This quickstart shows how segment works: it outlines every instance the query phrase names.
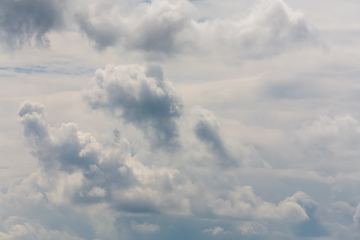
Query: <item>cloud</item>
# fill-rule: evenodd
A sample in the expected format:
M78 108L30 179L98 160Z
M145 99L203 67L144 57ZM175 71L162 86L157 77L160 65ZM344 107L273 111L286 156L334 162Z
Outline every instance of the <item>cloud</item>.
M256 222L242 222L238 228L242 235L249 236L255 235L264 237L267 232L267 227L264 225L260 223Z
M207 199L209 206L215 214L222 216L226 216L234 218L264 219L281 220L286 219L295 222L303 221L309 218L304 208L290 198L288 198L282 201L277 205L263 200L254 194L252 187L248 186L243 187L237 187L233 190L222 191L216 195L210 196Z
M360 212L360 204L358 204L356 208L355 213L353 216L353 220L356 226L359 226Z
M17 49L26 44L35 44L45 46L49 44L47 34L54 30L60 29L64 23L64 10L66 6L66 1L56 0L19 0L15 1L11 0L4 0L0 2L0 42L11 49Z
M39 186L45 194L48 200L57 204L73 204L80 205L104 203L109 207L119 211L140 213L149 212L168 212L184 214L189 214L187 197L181 197L181 191L180 187L187 182L176 182L176 176L180 174L176 169L166 168L156 168L145 166L135 157L131 157L129 142L125 139L116 139L111 145L106 147L99 143L88 133L81 133L74 123L64 123L57 129L50 127L45 118L46 113L42 105L34 102L25 102L19 110L20 120L24 127L24 134L31 148L32 153L39 161L40 171L35 177Z
M320 116L316 119L303 124L294 134L295 144L301 147L301 154L310 161L315 161L319 164L318 167L330 172L342 170L349 171L356 163L355 159L359 152L357 147L360 142L360 125L358 120L348 115L338 116L333 117L327 116ZM340 158L342 162L352 163L350 165L343 164L343 165L336 164Z
M197 10L193 2L186 0L175 1L159 0L130 3L126 1L109 1L99 2L95 0L89 1L80 0L71 2L55 0L21 0L17 1L5 0L0 3L0 39L8 49L17 49L25 45L47 46L51 42L48 38L49 33L56 31L70 31L74 24L78 26L78 30L94 43L94 47L101 51L111 47L116 47L122 52L142 52L148 57L156 59L177 54L189 53L213 55L217 58L227 58L248 59L261 58L278 54L285 50L306 45L319 45L316 30L307 23L301 13L293 10L281 0L263 1L259 4L255 4L248 16L241 19L237 17L221 18L211 18L199 20L194 17ZM83 7L86 2L87 7Z
M241 59L256 58L261 58L275 55L287 49L307 45L318 45L318 40L316 30L308 25L301 13L293 10L281 0L264 1L254 6L250 14L245 19L233 18L211 18L199 21L192 17L192 13L197 9L187 0L175 1L156 0L139 4L130 11L118 7L101 11L89 11L77 15L77 23L86 36L94 42L97 49L102 50L108 47L119 46L126 51L132 50L144 52L151 56L167 56L182 52L202 53L213 54L217 57L226 56L234 56Z
M80 240L84 240L84 238L80 238L75 236L73 236L66 232L62 232L55 230L48 230L38 223L29 221L29 220L23 218L17 217L12 216L0 224L5 228L5 232L0 232L0 239L13 240L27 239L32 240L48 240L46 239L53 240L59 239Z
M217 227L206 229L202 232L207 233L209 233L213 235L218 235L216 234L223 233L224 231L224 229L218 226Z
M296 235L302 237L317 237L328 236L329 232L322 222L322 220L318 218L316 212L318 205L311 197L306 194L302 192L298 192L286 200L296 202L304 208L309 218L301 222L293 227L293 230Z
M235 159L227 148L225 143L220 133L220 125L215 116L209 111L205 109L200 107L193 108L193 113L195 120L194 132L197 138L201 141L205 143L209 149L216 157L217 161L219 165L228 167L231 166L237 166L240 160Z
M160 229L159 225L151 224L145 222L142 224L135 222L137 221L132 221L131 223L131 227L133 230L146 233L147 232L154 232L159 230Z
M108 113L112 116L118 119L123 119L126 123L130 123L142 130L146 138L149 139L153 147L158 147L170 149L176 149L179 144L179 136L177 124L177 119L181 116L183 107L182 102L171 83L165 77L162 67L155 65L142 66L138 65L123 65L113 66L109 65L104 69L98 69L89 87L85 90L84 95L85 100L92 109L99 109Z
M92 13L79 13L76 18L80 28L86 35L90 39L95 42L95 47L100 50L113 46L118 45L122 46L126 50L141 50L147 52L155 52L167 54L171 54L179 51L186 41L181 39L184 31L188 28L191 20L189 14L193 7L189 2L184 0L178 1L172 1L156 0L149 2L144 2L138 5L130 11L125 11L120 7L109 9L99 14L96 10L96 15L88 15Z
M110 236L109 239L115 239L120 236L116 225L117 221L127 221L132 231L140 233L151 232L155 234L162 231L161 224L150 224L148 220L139 218L133 220L132 216L159 215L161 220L167 216L187 216L193 221L230 218L237 222L243 220L281 222L286 221L292 226L307 220L312 213L313 200L305 193L297 193L276 204L264 200L255 194L251 186L236 186L236 182L223 181L221 175L214 178L212 167L208 167L205 172L190 168L188 173L182 166L178 169L166 166L144 165L137 157L130 154L129 142L118 135L113 142L103 145L88 133L82 133L74 123L64 123L58 128L52 127L47 121L45 107L38 103L26 101L19 109L20 122L24 125L24 135L29 144L32 153L39 161L39 167L33 174L16 184L0 197L0 203L4 210L0 214L3 219L15 216L36 220L37 225L23 225L31 230L35 226L34 236L42 236L42 228L54 235L67 234L66 230L70 228L73 235L85 239ZM223 227L208 227L202 232L216 235L225 232ZM206 122L213 127L217 125L216 117L203 110ZM64 216L71 213L72 220L64 223ZM12 234L12 225L2 234ZM209 184L208 178L213 178L214 184ZM226 235L231 236L231 231L226 231ZM80 218L82 223L76 223ZM103 220L99 220L100 215Z
M307 24L302 14L291 9L286 3L281 0L276 0L272 1L263 1L259 4L255 6L250 14L245 20L237 22L235 21L219 21L214 23L217 29L216 34L224 36L225 45L234 47L228 50L232 51L235 49L242 52L240 56L244 58L259 58L274 55L286 49L300 46L304 44L314 44L317 40L316 31Z

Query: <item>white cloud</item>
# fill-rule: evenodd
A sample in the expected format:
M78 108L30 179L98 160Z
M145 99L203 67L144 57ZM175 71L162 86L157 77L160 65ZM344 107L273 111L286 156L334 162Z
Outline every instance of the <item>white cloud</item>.
M260 223L254 222L244 222L239 225L238 230L240 230L242 235L249 236L253 235L257 235L264 236L267 231L267 227Z
M159 225L154 224L150 224L146 222L142 223L138 223L135 221L131 221L131 228L135 230L135 231L144 232L154 232L159 230L160 229Z
M297 202L292 200L296 194L293 196L282 201L277 205L265 201L254 194L253 189L249 186L240 188L238 186L234 191L228 190L219 194L215 199L208 196L208 203L211 209L213 209L214 213L223 216L227 216L235 218L266 219L271 219L278 220L285 219L296 222L308 219L308 216L305 209Z
M6 240L18 240L23 239L36 240L34 239L45 240L47 239L52 240L60 239L79 240L84 240L84 238L80 238L69 234L66 232L62 232L55 230L48 230L38 223L29 221L25 219L17 217L10 217L1 224L5 228L5 232L0 232L0 238Z
M206 229L202 232L207 233L211 233L212 235L216 235L224 232L224 229L221 227L217 226L217 227Z

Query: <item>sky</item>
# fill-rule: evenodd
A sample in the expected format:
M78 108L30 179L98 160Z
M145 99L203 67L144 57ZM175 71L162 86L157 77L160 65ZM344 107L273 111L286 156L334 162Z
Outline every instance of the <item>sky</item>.
M360 113L358 103L360 99L360 28L359 1L353 0L151 0L1 0L0 8L0 239L139 240L185 239L258 240L313 240L358 239L360 232Z

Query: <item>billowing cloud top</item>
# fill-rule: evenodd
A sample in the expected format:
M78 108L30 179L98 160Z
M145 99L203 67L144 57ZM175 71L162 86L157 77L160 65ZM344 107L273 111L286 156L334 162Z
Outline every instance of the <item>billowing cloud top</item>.
M176 147L178 144L178 131L176 121L181 115L182 109L182 102L177 95L171 83L166 80L161 66L155 65L149 65L145 67L137 65L128 65L126 66L108 66L104 69L97 70L96 75L88 89L84 92L85 99L89 106L94 109L101 109L109 113L114 117L124 119L127 123L131 123L143 131L146 137L151 139L154 147Z

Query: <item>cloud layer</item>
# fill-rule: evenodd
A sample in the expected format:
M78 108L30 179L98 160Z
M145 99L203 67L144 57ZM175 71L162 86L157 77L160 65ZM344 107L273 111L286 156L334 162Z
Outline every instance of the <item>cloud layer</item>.
M199 1L177 0L88 0L61 1L53 0L5 0L0 3L0 44L4 54L0 56L0 77L2 84L0 99L0 176L0 239L81 239L85 240L182 239L260 239L273 240L328 239L358 239L360 215L359 139L360 127L357 103L359 99L357 35L358 4L351 1L319 1L247 0ZM324 39L331 46L326 53L318 49Z
M84 8L84 1L67 2L52 0L13 1L7 0L2 3L2 12L0 20L0 30L2 42L9 48L17 49L27 44L49 45L47 36L50 32L77 26L93 44L95 48L101 51L111 47L119 48L123 52L135 51L143 53L147 56L156 59L183 53L199 53L213 55L217 58L226 55L242 59L261 58L278 54L289 48L296 48L306 45L318 45L316 30L308 25L301 13L293 10L281 0L264 1L257 4L246 18L211 18L203 20L195 19L194 14L197 9L192 3L186 0L175 1L161 0L156 0L149 2L127 3L126 1L114 6L109 0L102 3L94 1Z

